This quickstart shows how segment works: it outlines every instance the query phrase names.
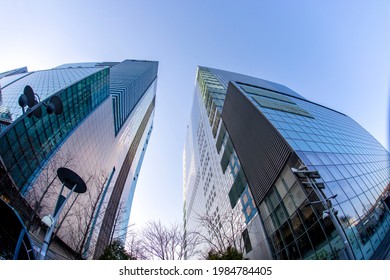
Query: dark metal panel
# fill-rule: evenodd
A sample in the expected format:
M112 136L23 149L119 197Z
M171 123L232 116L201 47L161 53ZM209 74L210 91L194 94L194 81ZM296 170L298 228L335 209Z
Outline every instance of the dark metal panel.
M229 83L228 87L227 94L222 112L222 118L233 144L248 182L256 204L259 205L276 180L282 169L287 162L290 156L293 151L276 129L245 95L240 92L233 83Z

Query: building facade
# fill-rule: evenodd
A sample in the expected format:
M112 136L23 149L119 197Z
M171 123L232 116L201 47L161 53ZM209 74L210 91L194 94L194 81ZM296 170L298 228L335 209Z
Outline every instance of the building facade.
M53 198L60 188L55 172L57 168L62 166L72 168L87 184L87 193L74 197L65 208L59 222L56 235L60 241L74 251L77 257L90 258L98 258L108 244L116 237L124 240L137 178L153 125L158 66L158 62L150 61L126 60L122 62L84 63L67 64L48 70L20 73L20 69L15 75L10 71L0 79L1 90L0 111L7 112L8 121L2 121L3 126L0 135L1 175L1 194L4 199L17 206L28 225L34 215L39 218L52 212L55 202ZM30 86L39 97L38 103L26 111L19 106L18 100L26 85ZM62 114L48 114L45 108L53 96L59 96L63 104ZM37 110L41 110L41 116L36 114Z
M388 151L362 127L346 115L308 100L285 86L260 79L239 74L206 67L198 67L197 72L194 99L184 152L184 218L187 231L199 230L199 217L214 217L216 230L226 230L220 220L233 211L240 214L234 227L238 231L235 237L243 242L242 250L248 259L370 259L377 253L390 229L389 194L390 168ZM206 229L206 233L215 238L216 233Z

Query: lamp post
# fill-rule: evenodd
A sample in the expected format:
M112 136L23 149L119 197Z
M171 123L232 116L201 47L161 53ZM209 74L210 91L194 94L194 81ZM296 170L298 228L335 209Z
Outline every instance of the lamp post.
M333 208L330 200L336 198L337 194L327 198L324 195L320 190L325 188L324 183L316 182L316 179L320 179L321 177L318 171L309 171L305 165L301 165L298 169L294 168L291 168L291 171L295 174L302 183L307 185L311 187L319 199L319 201L308 202L309 206L311 204L322 203L325 209L323 212L322 217L323 219L329 216L333 223L345 247L348 260L349 259L355 259L354 254L346 235L343 228L341 226L337 217L337 211ZM302 182L301 179L306 179L306 182Z
M63 104L61 99L58 95L54 95L47 101L41 103L39 95L34 92L32 88L28 85L26 85L23 92L20 96L18 100L18 104L22 109L23 113L25 113L25 107L28 107L26 111L29 117L35 116L37 118L42 118L42 105L36 106L40 103L44 105L48 114L53 114L60 115L63 111Z
M87 188L85 182L81 178L81 177L71 170L67 168L62 167L57 170L58 177L62 183L62 187L59 195L57 201L53 214L43 217L42 222L48 226L48 228L44 240L40 253L39 259L45 259L48 248L49 247L52 235L55 228L61 211L69 198L73 192L78 193L85 193ZM66 196L62 194L65 186L67 188L70 190Z
M45 259L47 250L49 246L54 229L56 226L60 213L70 196L74 192L79 193L83 193L86 191L86 187L85 183L76 173L69 169L62 167L57 170L57 175L62 183L62 187L59 195L56 204L53 214L43 217L42 222L44 224L48 227L40 253L39 259ZM63 111L63 104L59 95L53 95L45 101L41 102L39 95L35 93L31 86L27 85L24 88L23 93L19 96L18 103L22 110L24 115L25 112L29 118L33 117L42 118L42 105L46 107L47 114L61 115ZM62 195L65 186L70 190L66 196ZM27 110L24 109L27 105Z

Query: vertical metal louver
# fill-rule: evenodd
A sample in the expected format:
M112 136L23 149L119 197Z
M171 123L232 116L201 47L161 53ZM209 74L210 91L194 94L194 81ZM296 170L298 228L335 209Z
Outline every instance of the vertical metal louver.
M222 113L222 118L238 156L252 192L256 205L259 205L268 191L272 186L292 152L288 144L273 126L259 110L248 100L246 96L239 91L234 84L229 83L226 97Z

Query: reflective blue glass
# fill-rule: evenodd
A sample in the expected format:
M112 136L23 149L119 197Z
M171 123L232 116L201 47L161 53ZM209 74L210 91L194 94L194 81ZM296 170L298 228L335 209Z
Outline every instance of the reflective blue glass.
M354 244L354 250L356 255L366 259L370 258L377 248L384 236L378 232L388 232L390 228L389 220L390 214L388 208L380 198L386 196L386 186L390 180L389 153L368 133L359 125L346 115L308 101L302 98L289 96L290 100L309 113L312 117L299 115L298 113L279 110L275 107L273 111L269 108L265 108L263 104L256 102L252 102L271 122L298 154L304 164L308 166L310 170L318 170L325 185L327 196L336 195L334 206L339 207L343 214L342 218L351 222L344 225L346 231L351 229L354 235L350 237L350 242ZM374 213L378 219L368 219L372 226L367 226L368 217ZM248 97L253 96L251 92L242 90ZM377 184L383 180L385 184Z
M11 173L17 187L23 188L39 164L43 163L55 149L84 118L103 101L109 96L108 69L102 69L102 73L96 72L89 77L81 80L73 85L61 90L58 92L63 104L63 113L59 115L53 114L49 115L43 107L41 118L29 117L27 113L23 115L6 128L0 135L1 140L9 139L1 147L0 154L7 168ZM91 85L102 81L105 86L91 90ZM52 78L49 71L41 71ZM16 88L22 87L18 84L11 84ZM92 107L90 100L94 100L95 107ZM75 108L83 108L82 113ZM8 153L12 151L12 156ZM22 189L23 193L27 189Z

